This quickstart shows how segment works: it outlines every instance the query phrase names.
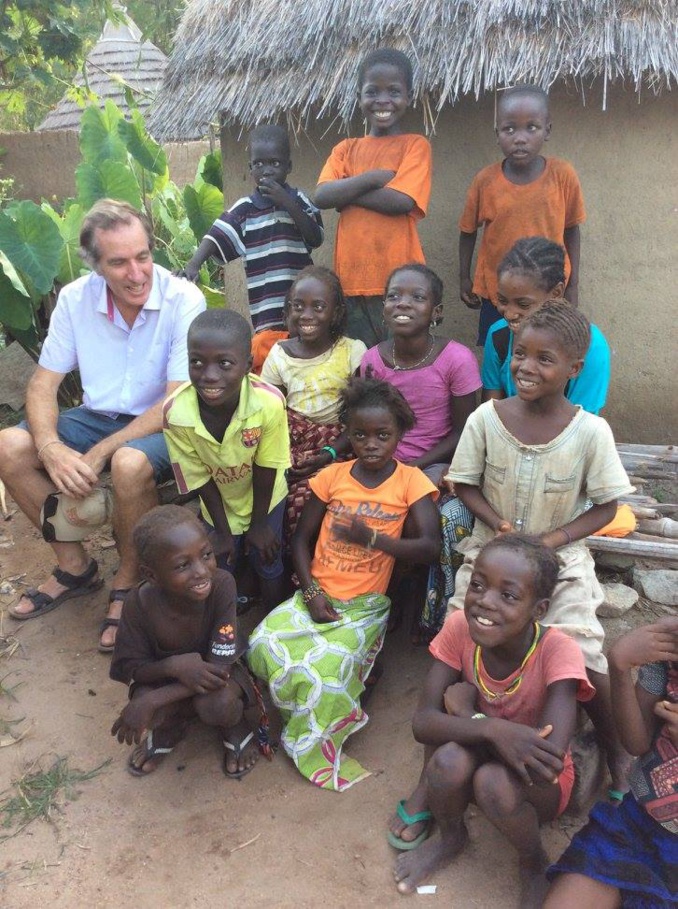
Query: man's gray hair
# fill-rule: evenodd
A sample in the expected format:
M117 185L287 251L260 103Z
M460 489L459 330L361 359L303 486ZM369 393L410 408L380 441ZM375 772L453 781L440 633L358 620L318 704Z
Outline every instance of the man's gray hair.
M151 224L147 216L128 203L111 199L101 199L94 204L84 219L80 233L80 255L84 262L93 269L97 267L100 255L95 236L97 230L109 231L114 230L121 225L130 225L136 220L140 222L146 233L149 245L149 249L153 250L154 240Z

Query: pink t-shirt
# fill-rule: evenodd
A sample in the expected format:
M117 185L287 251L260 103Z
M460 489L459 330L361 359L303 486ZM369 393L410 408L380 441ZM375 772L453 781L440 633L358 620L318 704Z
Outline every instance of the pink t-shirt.
M398 388L414 411L417 421L415 427L404 436L396 449L395 457L406 463L424 455L453 430L450 397L460 397L477 391L482 385L478 364L475 355L470 349L455 341L450 341L431 365L411 370L395 370L384 362L376 345L366 352L361 360L360 374L364 376L368 367L372 367L374 377L388 382Z
M488 699L479 687L476 709L488 716L498 717L533 727L537 726L547 698L547 687L554 682L566 679L574 679L578 681L577 700L581 702L590 701L596 692L588 680L582 653L577 642L552 626L542 637L534 653L525 667L521 684L512 694L492 700ZM462 610L455 610L447 616L442 629L430 644L430 651L434 657L456 670L461 671L463 680L474 684L473 664L475 645L470 635L465 614ZM501 695L514 682L519 673L519 669L503 680L492 679L485 671L481 660L480 675L488 689Z

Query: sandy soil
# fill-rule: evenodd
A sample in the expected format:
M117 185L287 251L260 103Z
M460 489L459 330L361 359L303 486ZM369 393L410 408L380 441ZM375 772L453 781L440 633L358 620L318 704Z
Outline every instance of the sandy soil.
M71 601L39 620L19 624L3 615L2 634L17 634L22 647L13 656L0 656L0 684L13 690L15 700L0 691L0 719L23 719L11 731L31 730L23 741L0 750L0 790L7 790L36 760L47 766L58 756L67 756L70 766L87 771L110 759L96 779L78 785L78 798L64 803L51 824L39 821L2 843L0 855L0 903L7 909L48 905L54 909L132 905L139 909L217 905L247 909L261 906L335 909L392 906L404 900L456 907L514 907L517 903L517 881L513 851L482 817L474 813L469 822L471 842L463 856L436 877L437 895L402 897L395 891L392 875L395 854L385 841L386 824L399 798L406 796L420 770L421 748L412 739L410 717L430 658L425 650L413 648L404 627L387 638L384 673L370 703L370 724L349 742L348 749L373 775L343 794L319 791L302 778L282 752L270 764L264 760L241 782L226 780L221 771L221 748L212 731L196 725L155 774L140 780L124 772L128 748L117 744L108 731L126 697L123 686L108 679L108 659L96 651L98 625L105 611L106 591ZM26 585L39 581L49 568L45 546L20 514L2 528L13 543L0 548L0 581L23 574ZM547 848L553 859L559 855L577 823L567 818L544 831ZM91 546L110 581L116 551ZM2 611L15 597L0 594ZM249 625L254 625L258 617L250 612Z

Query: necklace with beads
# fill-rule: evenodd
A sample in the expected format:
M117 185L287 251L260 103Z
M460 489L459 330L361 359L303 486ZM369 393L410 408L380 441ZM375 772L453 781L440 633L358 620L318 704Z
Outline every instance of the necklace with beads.
M433 351L435 344L435 337L431 336L431 343L424 357L419 361L411 366L402 366L397 364L395 354L395 340L393 341L392 345L391 360L392 358L393 368L396 371L408 371L413 370L419 367L429 358Z
M532 641L528 650L519 668L519 674L503 693L492 692L486 685L480 675L481 653L481 647L477 644L474 649L473 668L474 681L489 701L493 701L511 695L517 691L523 679L523 671L531 657L534 653L542 636L543 628L536 622L534 622L534 633Z

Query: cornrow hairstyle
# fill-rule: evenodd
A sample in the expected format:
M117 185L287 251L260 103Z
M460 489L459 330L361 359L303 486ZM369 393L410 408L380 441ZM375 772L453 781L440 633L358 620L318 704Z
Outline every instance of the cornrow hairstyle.
M388 291L391 282L397 274L407 271L414 272L423 276L428 282L434 307L443 303L443 292L444 288L442 279L429 267L420 263L410 263L398 267L391 272L387 280L385 290L385 296Z
M340 393L340 409L339 418L341 423L346 426L352 414L357 410L372 408L383 408L388 410L392 415L401 433L405 433L413 428L416 422L416 418L408 403L396 387L387 382L370 377L353 377Z
M516 333L516 337L520 336L527 327L537 330L548 331L556 338L566 352L578 359L583 359L587 353L591 340L590 321L577 309L564 299L550 299L520 323Z
M361 92L368 70L377 65L389 65L399 69L409 94L413 91L413 71L412 64L408 56L402 52L393 48L383 47L372 51L363 58L358 68L358 93Z
M252 330L246 319L237 312L223 308L212 308L201 312L190 324L187 335L187 342L189 346L198 333L203 333L211 336L222 335L223 341L246 353L251 353Z
M142 225L147 237L149 250L154 249L154 237L151 224L145 213L141 212L128 203L108 198L104 198L97 201L88 212L83 221L79 237L80 248L79 253L84 262L92 269L96 269L100 258L100 252L96 239L96 230L109 231L117 230L121 225L129 226L136 220Z
M486 544L481 551L481 555L500 549L505 549L523 556L533 569L533 576L532 589L535 600L550 599L553 594L557 582L559 571L559 564L557 556L554 550L544 545L538 537L515 533L509 533L496 537Z
M547 92L537 85L533 84L521 83L511 87L500 93L498 101L499 108L505 100L512 97L523 96L531 96L543 103L547 116L549 112L549 100Z
M507 272L518 272L534 278L538 286L547 291L551 291L558 283L565 283L565 250L563 246L540 236L519 239L500 262L497 271L498 277Z
M162 557L166 547L166 534L176 527L182 524L193 524L207 535L194 512L187 508L172 504L156 506L148 511L137 523L133 531L132 538L139 562L144 565L153 566Z
M289 136L287 130L282 126L275 124L261 124L252 129L248 137L248 149L251 153L252 144L258 141L265 142L276 143L289 161L290 155L290 149Z
M312 277L321 282L328 288L334 309L330 326L330 336L334 342L345 333L347 321L347 310L343 290L338 276L331 270L323 266L309 265L298 273L285 296L284 309L285 318L289 318L291 310L291 299L295 288L302 279Z

